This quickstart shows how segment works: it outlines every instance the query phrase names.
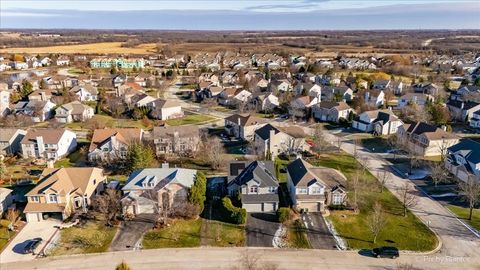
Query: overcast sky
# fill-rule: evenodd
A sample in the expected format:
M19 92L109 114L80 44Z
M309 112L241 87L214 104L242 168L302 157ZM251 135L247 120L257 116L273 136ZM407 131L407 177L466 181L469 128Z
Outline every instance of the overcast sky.
M214 0L206 1L178 0L174 1L162 0L139 1L125 0L98 1L92 0L32 0L28 1L16 0L0 0L0 28L82 28L105 29L170 29L205 30L298 30L377 29L480 29L480 0L407 0L403 1L395 0L388 1L380 0L373 1L333 0L279 0L273 1L251 0Z

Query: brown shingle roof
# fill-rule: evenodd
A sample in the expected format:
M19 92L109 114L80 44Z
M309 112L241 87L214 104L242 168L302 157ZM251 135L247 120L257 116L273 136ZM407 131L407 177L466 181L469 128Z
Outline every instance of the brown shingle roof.
M249 114L234 114L224 119L237 124L240 119L240 126L247 126L265 123L265 122L263 119L253 116Z
M30 129L29 131L28 129L26 136L22 139L21 143L26 144L35 142L37 137L41 136L42 137L45 144L57 144L63 135L66 131L66 129Z
M135 141L140 141L141 139L142 130L135 128L114 128L112 129L96 129L93 134L91 143L89 148L89 152L95 150L101 143L115 135L118 140L126 144Z

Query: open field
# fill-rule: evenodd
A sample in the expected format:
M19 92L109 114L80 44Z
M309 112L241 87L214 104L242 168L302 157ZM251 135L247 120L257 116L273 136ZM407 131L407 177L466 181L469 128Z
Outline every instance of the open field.
M136 47L131 48L121 47L122 42L101 42L103 43L81 44L70 45L52 46L44 47L16 48L12 48L0 49L0 53L42 53L46 54L50 53L69 54L118 54L122 53L125 54L150 54L155 53L156 45L157 44L151 43L142 44Z
M350 249L368 249L379 246L394 246L402 250L423 251L429 251L434 249L437 245L437 239L433 232L412 213L408 211L407 216L403 216L403 208L401 203L390 191L386 190L380 192L379 184L376 179L370 172L366 171L361 177L358 195L358 201L360 210L358 214L351 211L331 211L331 215L328 217L333 223L340 236L345 239ZM355 174L355 168L360 168L359 164L352 156L342 153L324 153L317 159L308 160L313 164L338 169L351 181ZM368 225L368 219L371 212L376 201L381 202L384 212L385 218L387 222L384 228L379 235L376 244L372 242L373 237Z

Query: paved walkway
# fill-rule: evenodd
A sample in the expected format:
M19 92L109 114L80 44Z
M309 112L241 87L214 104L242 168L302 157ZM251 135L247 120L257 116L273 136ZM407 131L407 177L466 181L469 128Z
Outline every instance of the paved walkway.
M307 236L312 248L317 249L328 249L333 250L337 249L335 240L333 236L328 229L324 219L320 213L306 213L302 215L302 220L306 228Z
M145 232L146 232L153 227L153 223L151 220L137 217L135 220L129 221L124 222L122 226L117 233L117 234L112 242L110 247L110 251L119 251L132 250L138 247L139 242L142 238Z

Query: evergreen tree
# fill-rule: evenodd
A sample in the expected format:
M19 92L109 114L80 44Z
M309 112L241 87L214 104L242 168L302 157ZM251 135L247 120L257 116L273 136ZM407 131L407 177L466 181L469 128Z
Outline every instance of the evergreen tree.
M130 172L140 169L151 167L154 163L155 159L155 155L152 149L149 145L145 145L139 142L135 142L130 145L127 150L126 163L126 169Z
M33 92L33 85L28 81L27 80L23 80L22 84L21 93L20 93L23 99L25 99L27 98L29 94Z
M206 199L206 195L207 183L206 177L203 172L197 172L195 181L193 185L190 189L188 195L188 201L191 203L199 206L199 211L202 212L204 208L204 203Z

